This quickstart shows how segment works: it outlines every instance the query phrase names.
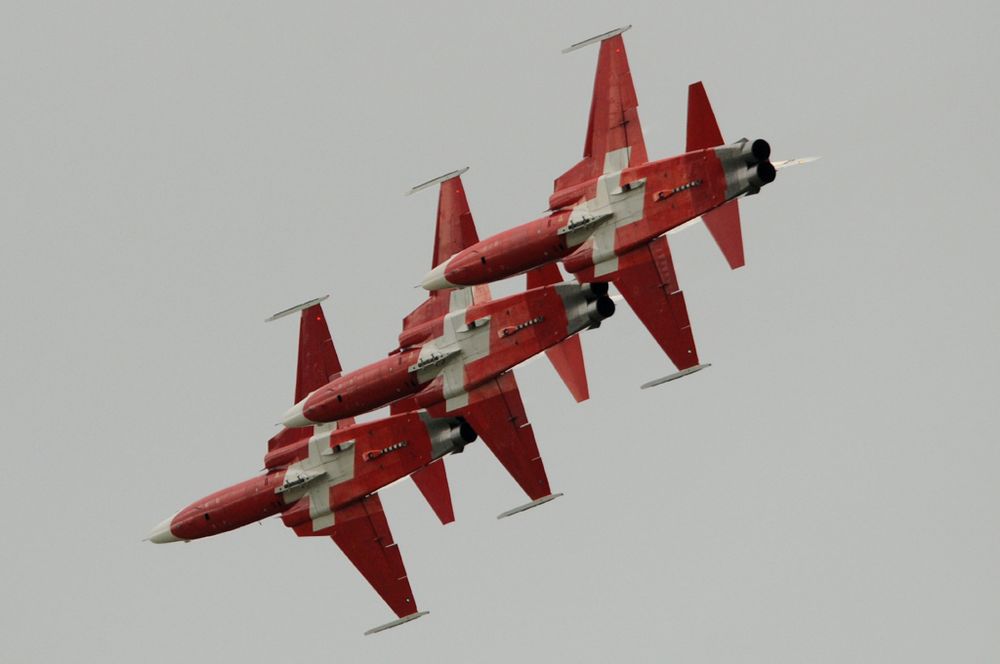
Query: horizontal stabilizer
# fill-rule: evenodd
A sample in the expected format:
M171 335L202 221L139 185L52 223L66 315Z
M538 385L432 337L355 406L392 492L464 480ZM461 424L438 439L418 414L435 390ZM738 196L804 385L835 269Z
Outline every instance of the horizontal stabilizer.
M745 265L745 259L738 199L733 199L701 216L710 233L732 269L736 269Z
M686 152L721 146L724 142L720 129L703 85L700 81L689 86L687 126L687 135Z
M700 364L677 372L661 378L650 381L642 385L640 389L646 389L679 379L711 366L712 365L707 363L705 364Z
M570 392L576 402L581 402L589 399L589 390L581 342L579 335L575 335L546 350L547 357ZM529 289L555 284L562 281L562 275L556 263L547 263L527 273L527 285Z
M517 514L544 504L564 495L563 493L554 493L556 494L551 494L504 512L497 516L498 520Z
M366 636L381 632L404 624L429 614L429 611L421 611L409 615L389 622L368 630L363 634Z
M414 472L411 476L421 493L427 501L443 525L454 522L455 518L452 501L443 459L440 459Z

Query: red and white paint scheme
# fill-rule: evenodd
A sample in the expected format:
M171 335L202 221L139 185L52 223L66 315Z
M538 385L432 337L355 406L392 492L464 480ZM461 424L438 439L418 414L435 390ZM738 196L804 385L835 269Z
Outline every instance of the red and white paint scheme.
M429 293L428 299L405 319L399 348L375 367L396 367L404 357L418 368L401 372L409 398L393 401L390 417L356 425L353 416L384 404L379 394L399 395L379 383L378 376L396 373L364 370L349 375L376 376L352 395L352 404L376 405L334 413L330 420L282 430L268 442L264 474L206 496L157 525L147 538L154 543L189 541L221 533L277 515L300 536L330 536L399 618L366 632L372 634L425 615L417 609L398 547L394 541L376 491L409 475L444 525L455 519L443 456L458 452L480 436L532 500L499 516L503 518L561 496L552 493L513 373L493 370L488 361L494 351L501 366L510 366L545 349L577 400L588 397L579 339L568 331L596 325L614 309L605 296L571 283L560 283L558 268L551 266L528 277L531 297L491 301L488 287ZM338 384L343 371L319 299L276 313L268 321L301 312L295 401L299 403L325 386ZM433 180L442 184L435 245L435 262L478 240L458 172ZM454 353L441 340L449 331L459 347ZM492 345L487 334L491 328L502 342ZM454 312L456 301L465 307ZM457 379L462 389L451 389ZM435 354L448 356L439 362Z
M443 483L445 495L435 498L450 511L450 499L441 458L475 440L476 435L469 425L457 419L434 419L425 413L409 412L367 423L349 425L342 429L335 423L302 429L285 429L271 440L265 459L265 474L211 494L195 502L155 527L147 539L156 543L194 540L226 532L280 513L283 522L300 536L330 536L399 618L366 632L375 633L425 615L416 606L398 546L394 543L377 491L408 475L432 481L437 488ZM310 356L300 341L299 379L322 365L315 356L334 354L332 344ZM324 321L318 303L303 309L303 318Z
M291 428L336 421L362 414L389 404L393 413L424 409L437 417L458 417L469 423L533 501L502 516L546 502L553 497L511 368L545 350L578 401L588 396L578 332L597 326L615 310L603 284L582 285L562 281L557 267L551 264L529 275L528 291L493 301L486 286L430 293L428 299L405 318L397 349L385 359L337 377L301 400L285 414L284 425ZM434 259L435 263L478 240L460 178L461 172L454 172L418 186L415 190L441 182Z
M682 292L679 288L665 234L701 217L733 269L745 264L737 198L757 193L776 178L776 165L769 162L770 146L762 139L725 144L703 86L700 82L689 87L686 153L654 162L648 159L637 111L638 104L621 35L630 25L570 46L564 53L594 43L601 43L583 159L556 180L547 215L483 240L463 250L436 266L421 282L426 289L433 290L490 283L558 261L581 283L613 282L679 370L677 374L649 383L645 387L698 371L700 365ZM777 162L778 167L792 165L803 160Z

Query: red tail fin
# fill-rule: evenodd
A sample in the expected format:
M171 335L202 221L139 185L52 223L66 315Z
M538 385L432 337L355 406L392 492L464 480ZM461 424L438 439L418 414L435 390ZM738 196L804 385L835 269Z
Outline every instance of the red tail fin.
M440 459L414 472L411 476L418 488L438 517L442 524L448 524L455 520L454 512L445 468L444 460Z
M689 85L687 128L687 152L723 145L724 141L706 92L701 81Z
M581 402L589 399L589 388L586 373L581 342L579 335L575 335L546 350L546 355L575 400ZM555 263L547 263L527 273L527 285L528 289L559 283L563 279L558 267Z

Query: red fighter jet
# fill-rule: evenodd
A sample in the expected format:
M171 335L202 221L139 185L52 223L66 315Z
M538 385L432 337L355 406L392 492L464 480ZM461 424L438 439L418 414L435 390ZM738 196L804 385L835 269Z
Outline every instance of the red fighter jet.
M390 404L393 413L425 409L434 417L458 417L470 425L527 494L532 502L500 514L502 518L558 497L551 492L531 425L527 420L515 378L509 369L546 350L578 400L586 397L586 382L578 340L574 337L579 331L597 326L616 309L604 284L584 285L561 281L557 266L549 265L528 275L529 290L493 301L486 286L431 293L425 302L405 318L398 348L385 359L337 377L302 399L286 413L283 424L290 429L356 416ZM442 181L434 262L478 241L458 171L418 186L415 190Z
M426 614L417 609L398 547L394 542L377 491L400 478L443 471L441 456L460 451L477 437L471 427L458 418L435 419L422 412L408 412L360 425L349 420L307 428L285 429L269 441L264 474L206 496L159 524L147 538L154 543L189 541L226 532L280 513L283 522L300 536L330 536L399 618L365 633L369 634L402 624ZM340 374L341 368L318 300L292 309L301 312L296 400L327 383L330 376Z
M601 43L583 159L556 180L549 202L550 212L541 218L480 241L441 263L425 276L421 284L429 290L490 283L558 260L581 283L613 282L677 368L679 372L642 386L648 387L695 372L701 368L682 292L679 288L665 234L701 217L732 268L745 265L738 204L739 197L755 194L775 179L776 169L810 160L769 161L771 147L762 139L725 144L702 83L695 83L689 87L686 154L649 162L637 111L638 104L621 35L630 25L570 46L564 53L597 42Z

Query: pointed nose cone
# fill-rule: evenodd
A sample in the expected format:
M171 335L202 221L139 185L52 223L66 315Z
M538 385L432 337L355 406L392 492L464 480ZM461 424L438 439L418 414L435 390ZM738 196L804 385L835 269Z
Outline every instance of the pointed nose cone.
M171 524L176 514L163 521L154 528L147 537L148 540L156 544L182 541L171 532Z
M309 426L314 423L306 418L303 413L306 400L305 399L296 404L285 413L283 417L283 425L287 428L296 428Z
M435 291L455 287L456 285L449 282L445 277L445 273L450 259L441 263L425 275L420 286L429 291Z

